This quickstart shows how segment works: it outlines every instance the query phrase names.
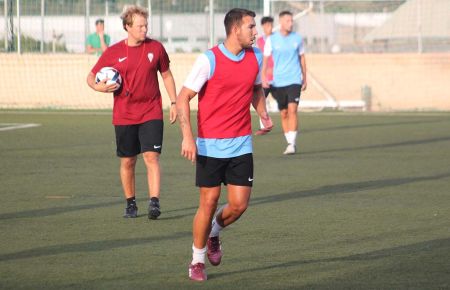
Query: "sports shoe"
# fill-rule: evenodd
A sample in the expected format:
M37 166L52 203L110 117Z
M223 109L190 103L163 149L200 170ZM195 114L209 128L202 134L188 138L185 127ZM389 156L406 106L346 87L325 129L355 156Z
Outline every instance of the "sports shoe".
M136 218L137 216L138 208L136 204L129 204L125 209L125 213L123 217L126 218Z
M189 267L189 277L191 280L198 281L205 281L207 280L207 276L205 268L205 265L202 263L198 263L194 264L190 264Z
M283 154L285 155L289 155L297 153L296 152L296 146L292 144L288 144L286 148L286 149Z
M221 259L223 255L221 248L221 244L219 238L220 237L209 237L207 241L207 255L208 259L213 266L217 266L221 263Z
M161 213L160 209L160 205L159 200L152 199L154 200L150 200L148 210L148 218L151 219L155 220L156 219L160 216Z

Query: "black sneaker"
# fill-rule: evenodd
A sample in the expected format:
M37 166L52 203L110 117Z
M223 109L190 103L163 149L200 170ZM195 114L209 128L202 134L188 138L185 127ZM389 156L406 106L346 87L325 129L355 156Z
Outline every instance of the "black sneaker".
M152 198L154 199L150 200L148 210L148 218L151 219L155 220L156 219L161 215L160 206L159 200L156 200L156 198Z
M137 216L138 208L136 204L129 204L125 209L125 213L123 217L126 218L136 218Z

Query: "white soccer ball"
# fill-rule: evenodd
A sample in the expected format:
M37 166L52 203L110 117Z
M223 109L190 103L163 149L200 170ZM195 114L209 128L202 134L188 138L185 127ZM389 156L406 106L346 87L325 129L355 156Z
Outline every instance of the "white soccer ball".
M98 71L95 78L95 82L98 83L106 79L108 79L106 83L107 85L114 84L116 84L115 83L119 85L118 87L119 89L122 83L122 79L120 74L118 70L112 67L104 67L99 71Z

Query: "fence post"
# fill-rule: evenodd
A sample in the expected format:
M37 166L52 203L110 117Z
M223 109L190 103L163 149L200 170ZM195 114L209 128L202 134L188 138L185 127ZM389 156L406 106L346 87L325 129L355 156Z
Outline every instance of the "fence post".
M325 53L325 45L326 31L325 33L326 27L325 12L323 0L321 0L320 3L320 22L321 28L320 47L320 51L321 53Z
M45 29L44 25L45 9L45 0L41 0L41 35L40 48L40 52L43 53L44 53L44 39Z
M270 0L264 0L263 5L263 16L270 16L271 12L270 10L271 2Z
M152 33L153 25L152 8L151 4L151 0L148 0L147 5L148 13L150 24L148 30L148 34L151 35Z
M7 10L8 6L7 4L7 0L4 0L4 15L5 21L4 25L5 29L5 37L4 41L5 47L5 52L9 51L8 50L8 23Z
M20 0L17 0L16 5L17 3L17 24L18 22L17 29L17 51L20 56L21 52L21 32L20 15Z
M160 1L160 10L159 21L160 31L159 33L160 37L160 41L163 42L163 23L164 7L164 0Z
M90 22L89 24L90 8L90 0L86 0L86 5L85 10L86 8L85 15L85 28L84 43L85 43L84 47L88 46L87 45L87 38L90 32L90 27L89 29Z
M210 41L209 39L210 44L209 47L213 47L215 42L214 39L215 41L214 29L215 31L214 24L214 0L209 0L209 19L210 25L209 23L210 29Z
M367 85L365 85L361 87L361 98L365 103L365 107L366 111L371 111L372 101L372 96L371 87Z
M417 5L417 24L418 34L417 38L418 46L418 52L420 55L423 51L422 34L422 29L421 4L421 0L418 0L416 1Z

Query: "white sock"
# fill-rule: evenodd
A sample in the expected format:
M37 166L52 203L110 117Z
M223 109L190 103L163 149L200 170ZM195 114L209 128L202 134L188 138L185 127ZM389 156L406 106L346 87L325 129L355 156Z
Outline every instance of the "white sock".
M209 237L215 237L219 236L219 232L224 228L218 224L220 223L217 223L216 218L214 217L212 222L212 226L211 231Z
M205 257L207 250L206 245L203 249L199 249L192 245L193 254L193 258L191 264L193 265L198 263L202 263L205 264Z
M285 132L284 135L287 142L289 145L289 141L290 131L289 132Z
M287 138L287 142L290 144L294 145L296 144L297 132L298 131L290 131L286 134L288 134Z
M259 118L259 127L260 129L264 129L264 126L262 122L261 118ZM266 100L266 110L268 113L267 108L267 97Z

